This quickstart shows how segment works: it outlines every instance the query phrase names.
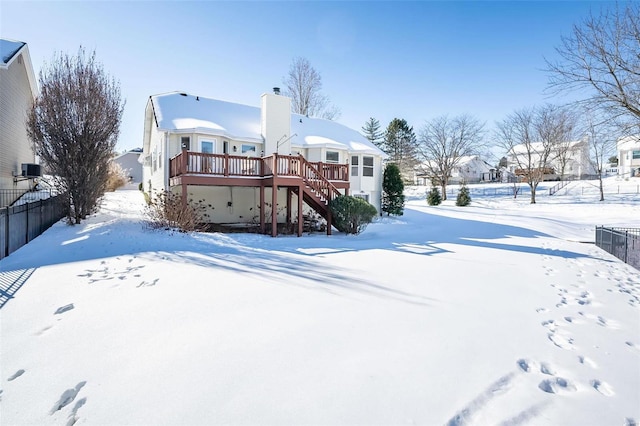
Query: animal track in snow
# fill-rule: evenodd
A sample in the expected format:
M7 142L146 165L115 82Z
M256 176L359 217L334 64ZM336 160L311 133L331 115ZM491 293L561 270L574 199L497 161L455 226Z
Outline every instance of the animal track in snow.
M6 380L11 381L12 381L23 375L25 372L25 370L24 369L20 369L17 371L11 376Z
M578 358L579 362L592 368L597 368L597 363L591 359L585 356L579 355Z
M86 404L87 398L83 398L79 400L78 400L73 408L73 409L69 415L69 421L68 421L66 426L73 426L78 420L77 413L80 408Z
M86 383L86 381L82 381L77 384L74 388L68 389L62 393L58 402L56 402L51 411L50 414L52 414L60 410L72 402L73 402L78 393Z
M615 394L612 387L607 383L599 380L595 379L590 381L590 383L593 387L596 390L602 394L606 396L611 396Z
M545 362L542 362L540 365L540 371L542 374L551 375L555 375L556 373L555 369L549 364Z
M75 308L74 307L73 303L67 305L59 307L54 313L54 315L61 314L71 310Z
M159 278L157 278L152 281L153 282L142 281L138 286L137 284L137 288L144 287L155 286L156 284L159 280Z
M560 377L555 377L555 378L543 380L538 386L542 391L549 393L556 394L561 391L568 391L572 392L577 390L574 384L568 380Z
M573 338L568 338L554 332L548 334L549 340L555 345L559 348L569 350L573 350Z
M550 311L546 308L542 307L538 308L536 310L537 313L544 313Z
M517 362L518 367L524 372L529 372L531 368L530 363L531 362L525 359L519 359Z

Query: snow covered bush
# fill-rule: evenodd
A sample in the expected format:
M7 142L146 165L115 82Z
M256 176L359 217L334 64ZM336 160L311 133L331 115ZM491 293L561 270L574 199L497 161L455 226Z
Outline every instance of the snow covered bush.
M146 223L151 229L176 229L182 232L203 231L206 227L205 222L207 206L202 199L194 203L192 199L184 203L181 195L169 191L165 191L152 197L145 209Z
M459 190L456 201L456 206L466 206L470 205L471 201L471 198L468 187L463 182Z
M330 206L332 215L333 225L341 232L349 234L357 234L361 233L377 214L376 208L363 199L346 195L336 197L331 201Z
M438 187L434 186L432 186L431 190L428 192L427 197L427 204L431 206L440 205L442 201L442 198L439 191Z

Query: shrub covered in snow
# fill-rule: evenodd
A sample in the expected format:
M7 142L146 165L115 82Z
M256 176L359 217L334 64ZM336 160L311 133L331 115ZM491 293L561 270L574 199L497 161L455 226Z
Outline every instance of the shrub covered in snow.
M363 199L351 196L339 196L332 200L330 205L333 221L333 225L340 231L349 234L357 234L361 233L377 214L376 208Z

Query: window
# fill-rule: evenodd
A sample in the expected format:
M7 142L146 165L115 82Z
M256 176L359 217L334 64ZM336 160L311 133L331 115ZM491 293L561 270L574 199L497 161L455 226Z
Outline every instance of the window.
M357 156L352 156L351 159L351 176L358 176L358 165L359 157Z
M374 158L369 156L364 156L363 159L363 176L374 176Z
M640 159L640 150L634 151L636 150L632 151L632 159Z
M353 197L358 198L364 199L367 202L369 202L369 194L355 193L357 194L353 194Z
M331 163L338 163L339 161L339 152L335 151L326 151L326 162Z
M227 141L223 141L223 154L228 154L229 152L229 142Z
M190 137L188 136L184 136L182 137L181 138L181 149L191 150L190 149Z
M211 154L215 151L213 151L214 146L214 142L210 141L201 141L201 152L203 153L207 153Z
M250 145L244 144L241 147L241 152L244 154L253 152L254 153L256 152L256 148L254 145Z

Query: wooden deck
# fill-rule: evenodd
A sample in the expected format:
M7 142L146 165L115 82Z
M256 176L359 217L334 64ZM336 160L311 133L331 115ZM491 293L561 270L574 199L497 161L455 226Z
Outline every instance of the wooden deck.
M291 194L298 194L298 235L302 235L302 200L327 220L327 233L331 234L331 215L328 205L331 200L342 193L349 194L349 166L345 164L336 164L307 161L303 156L291 156L275 154L264 157L252 157L202 153L184 150L170 160L169 182L171 187L182 186L183 199L187 200L187 185L214 186L244 186L260 188L261 212L265 211L264 187L287 188L287 220L290 221L291 201ZM272 209L272 236L276 236L277 221L276 209ZM272 191L272 205L277 204L277 191ZM264 232L265 218L261 216L261 228Z

